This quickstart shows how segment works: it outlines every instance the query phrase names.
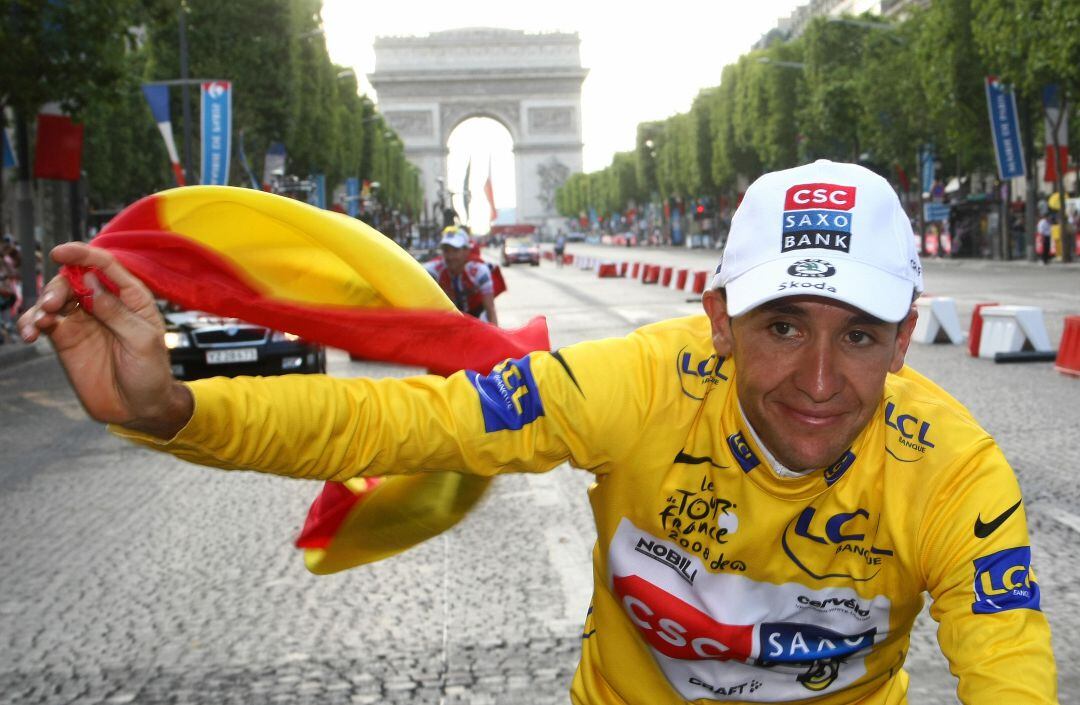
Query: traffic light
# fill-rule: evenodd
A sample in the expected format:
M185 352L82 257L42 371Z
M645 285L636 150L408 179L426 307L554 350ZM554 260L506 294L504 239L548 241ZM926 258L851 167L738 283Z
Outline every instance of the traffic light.
M704 219L706 210L704 204L698 203L695 208L694 216L696 220L700 221Z

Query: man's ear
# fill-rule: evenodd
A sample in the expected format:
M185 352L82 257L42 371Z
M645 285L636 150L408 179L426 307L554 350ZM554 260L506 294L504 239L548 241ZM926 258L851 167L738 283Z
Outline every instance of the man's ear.
M913 304L906 318L899 323L895 345L894 356L889 371L896 374L903 367L907 351L909 347L913 333L918 317L918 311Z
M718 354L723 357L731 357L734 349L734 341L731 328L731 319L727 313L726 298L721 290L711 289L704 292L702 300L705 312L711 322L713 344Z

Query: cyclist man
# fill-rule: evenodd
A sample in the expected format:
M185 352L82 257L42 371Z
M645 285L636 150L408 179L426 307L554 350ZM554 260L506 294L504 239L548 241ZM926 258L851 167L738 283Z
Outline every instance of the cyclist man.
M159 320L148 292L107 253L72 242L53 251L60 263L97 266L119 286L119 298L96 286L92 313L75 309L67 280L54 279L39 305L19 319L24 339L49 334L76 392L91 416L132 440L203 464L322 479L423 469L486 473L547 470L565 461L596 475L589 495L595 518L594 589L570 700L577 704L812 701L821 705L906 703L909 634L928 592L940 646L957 678L961 703L1056 703L1056 676L1049 631L1031 562L1025 511L1016 477L992 438L942 388L903 365L916 320L912 302L922 289L922 273L909 221L889 183L860 166L821 162L762 176L745 192L702 315L652 324L624 338L589 342L502 363L493 372L372 382L305 376L178 383L171 378Z
M557 267L562 267L564 263L565 254L567 239L564 233L560 231L557 236L554 245L554 258Z
M470 258L471 244L468 235L460 228L449 226L444 230L440 245L441 256L429 261L425 267L447 295L462 312L498 325L494 301L494 285L490 267L482 260Z

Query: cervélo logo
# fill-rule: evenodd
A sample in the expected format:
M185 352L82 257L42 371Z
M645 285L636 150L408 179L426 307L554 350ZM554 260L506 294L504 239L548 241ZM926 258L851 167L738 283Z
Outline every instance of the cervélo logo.
M795 185L787 190L783 217L782 252L806 249L823 249L848 253L850 249L852 220L851 209L855 206L856 187L819 183Z

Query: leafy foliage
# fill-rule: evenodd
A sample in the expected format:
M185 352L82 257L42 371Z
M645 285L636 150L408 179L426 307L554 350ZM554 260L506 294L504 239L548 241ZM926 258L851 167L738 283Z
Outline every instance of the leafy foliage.
M934 143L946 177L993 170L993 154L983 86L985 75L996 74L1016 86L1021 97L1021 119L1030 130L1039 113L1038 97L1045 83L1059 83L1069 98L1073 141L1080 139L1080 122L1075 106L1080 100L1080 3L1067 0L934 0L901 22L875 16L815 18L801 37L749 53L721 70L719 86L702 90L687 113L639 125L635 152L636 191L618 179L615 193L600 187L604 174L616 168L615 160L604 170L573 179L565 184L567 215L595 209L617 211L641 199L714 197L734 194L762 173L820 158L860 162L883 174L917 173L916 156L922 144Z
M351 176L381 183L377 198L389 207L416 212L423 204L418 171L406 162L402 143L377 115L370 100L359 94L355 75L330 61L321 27L319 0L184 0L179 4L165 0L81 0L77 2L51 2L47 0L10 0L0 18L0 39L5 47L5 61L0 63L0 95L4 104L30 116L47 100L63 100L86 125L86 166L91 204L97 208L114 208L172 183L171 173L163 145L141 93L140 83L179 79L179 11L184 13L191 77L230 80L233 85L233 136L243 130L246 154L257 178L261 177L265 152L273 141L286 144L289 172L301 175L325 173L329 189ZM182 89L173 88L171 109L178 143L182 143ZM198 140L198 86L190 87L194 140ZM238 159L233 159L232 183L248 184ZM198 143L192 151L198 170Z

